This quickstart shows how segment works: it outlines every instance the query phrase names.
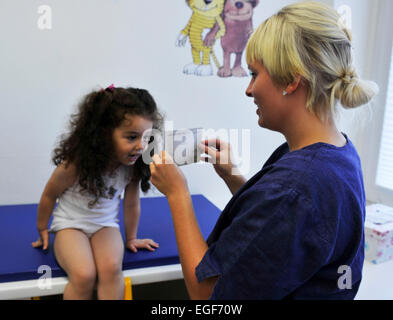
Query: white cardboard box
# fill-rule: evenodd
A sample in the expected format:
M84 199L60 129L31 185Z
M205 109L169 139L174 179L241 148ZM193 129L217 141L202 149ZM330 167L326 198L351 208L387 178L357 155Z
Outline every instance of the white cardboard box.
M381 263L393 259L393 208L379 204L374 204L366 207L365 236L365 259L375 264Z

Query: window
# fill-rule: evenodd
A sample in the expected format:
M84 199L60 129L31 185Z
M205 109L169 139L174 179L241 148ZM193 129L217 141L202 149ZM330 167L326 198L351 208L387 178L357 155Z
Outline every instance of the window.
M372 203L381 203L393 207L393 54L392 50L393 38L392 18L393 14L393 0L378 0L380 1L364 2L363 10L369 13L365 16L369 18L367 26L368 33L365 34L367 43L363 52L368 52L366 67L363 74L363 78L375 81L378 85L380 90L378 94L370 105L371 112L365 116L366 120L366 124L359 126L359 133L357 137L357 146L362 163L367 202ZM359 11L353 18L361 27L361 15Z
M392 54L390 66L389 78L387 90L387 95L384 120L381 143L377 168L376 184L384 188L389 189L393 191L393 49Z

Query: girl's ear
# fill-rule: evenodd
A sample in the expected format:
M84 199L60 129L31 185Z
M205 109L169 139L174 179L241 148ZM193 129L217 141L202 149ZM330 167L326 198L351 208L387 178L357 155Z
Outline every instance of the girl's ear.
M293 82L287 86L285 90L286 94L291 94L296 91L297 87L298 88L302 78L300 75L297 75Z

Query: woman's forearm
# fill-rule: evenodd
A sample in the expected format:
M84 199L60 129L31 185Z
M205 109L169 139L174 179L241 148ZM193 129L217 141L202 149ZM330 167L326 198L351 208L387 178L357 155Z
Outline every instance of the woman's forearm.
M182 191L172 195L168 196L168 200L172 215L180 260L186 285L191 299L209 299L215 284L215 281L204 281L200 283L198 281L195 274L195 269L202 259L208 248L205 240L204 239L195 216L191 198L189 193L186 191Z
M222 178L230 190L233 195L243 186L246 182L247 181L245 177L241 175L227 175L229 176L222 177Z

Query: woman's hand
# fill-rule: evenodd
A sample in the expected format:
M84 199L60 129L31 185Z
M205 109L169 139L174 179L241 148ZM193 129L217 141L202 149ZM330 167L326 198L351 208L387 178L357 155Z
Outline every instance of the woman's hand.
M202 142L199 146L199 149L211 157L201 157L207 162L212 163L216 172L220 177L224 179L232 175L235 167L231 160L232 154L231 156L230 144L221 140L217 139L209 139Z
M37 241L32 243L32 247L35 248L42 247L43 250L47 250L48 248L49 238L49 234L48 229L44 229L40 231L39 232L40 236L38 240Z
M159 244L155 242L151 239L130 239L132 240L128 240L126 244L127 248L134 252L135 254L138 250L136 249L146 249L150 251L155 251L155 249L159 247Z
M232 156L229 144L225 142L218 139L210 139L202 142L199 148L210 157L205 156L205 161L213 164L216 173L224 180L233 195L246 183L246 180L240 172L238 168L233 164L232 160Z
M150 165L151 177L150 181L156 186L158 190L168 197L176 194L183 191L188 191L187 182L182 172L178 167L173 161L173 160L165 150L159 155L156 154L152 156L153 161Z

